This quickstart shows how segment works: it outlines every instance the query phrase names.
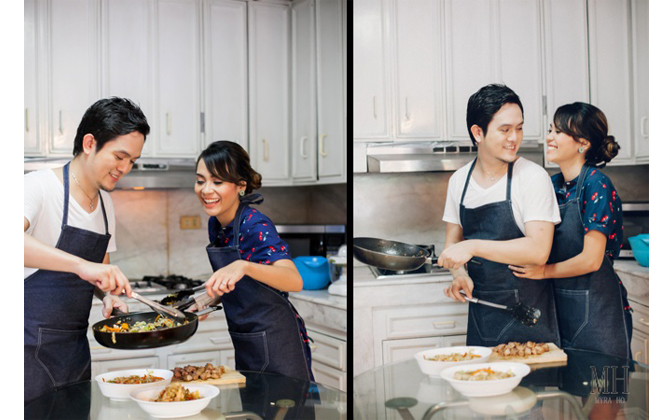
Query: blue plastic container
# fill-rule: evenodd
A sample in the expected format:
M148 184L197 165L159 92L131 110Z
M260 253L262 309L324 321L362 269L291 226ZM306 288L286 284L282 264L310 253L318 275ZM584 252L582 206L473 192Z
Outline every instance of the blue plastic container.
M293 259L294 262L303 280L303 289L308 290L319 290L327 287L331 280L329 263L327 258L320 256L301 256Z
M641 234L636 236L628 238L630 244L632 249L633 255L639 264L645 267L649 267L649 234Z

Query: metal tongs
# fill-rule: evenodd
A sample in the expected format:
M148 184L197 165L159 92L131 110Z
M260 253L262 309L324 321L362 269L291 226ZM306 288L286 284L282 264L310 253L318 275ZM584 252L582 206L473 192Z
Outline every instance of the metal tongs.
M183 310L189 307L194 303L194 299L189 299L195 292L200 291L205 289L205 284L192 288L181 290L175 293L169 294L160 301L160 304L169 306Z
M484 305L499 309L505 310L511 313L512 317L518 320L523 324L529 326L535 325L541 316L541 311L538 309L518 302L510 307L502 304L498 304L486 301L476 298L469 298L462 289L460 293L464 296L466 300L472 303Z
M139 301L149 306L153 309L158 313L165 317L169 318L173 318L179 321L183 321L186 317L184 313L177 309L172 307L165 306L159 303L152 300L146 298L140 295L133 291L130 297Z

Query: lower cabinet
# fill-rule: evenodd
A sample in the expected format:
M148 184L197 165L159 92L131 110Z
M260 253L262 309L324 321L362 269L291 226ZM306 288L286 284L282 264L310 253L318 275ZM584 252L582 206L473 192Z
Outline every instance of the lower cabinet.
M344 391L347 391L347 361L346 334L332 331L317 330L315 326L311 326L307 323L308 336L315 340L310 345L312 353L312 369L316 382Z

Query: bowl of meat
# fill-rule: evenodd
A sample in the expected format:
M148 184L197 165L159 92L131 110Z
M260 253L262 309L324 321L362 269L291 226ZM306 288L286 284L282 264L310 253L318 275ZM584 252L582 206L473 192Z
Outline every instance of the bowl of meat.
M526 364L514 362L497 362L493 363L480 363L461 366L455 366L444 369L440 374L442 378L446 380L459 392L465 396L470 397L480 397L500 395L510 392L517 387L523 378L530 373L530 367Z
M474 346L456 346L426 350L415 354L415 358L422 372L430 376L436 377L440 377L440 372L446 368L453 366L487 362L492 352L491 348Z
M138 389L148 388L156 386L167 386L171 381L173 376L173 372L169 370L159 369L148 369L134 369L108 372L97 375L95 379L103 395L114 401L124 401L129 400L131 391Z
M204 384L191 384L173 383L165 387L166 386L141 389L137 389L130 394L131 399L137 402L142 409L153 417L162 418L174 418L190 416L198 414L206 408L212 399L218 396L221 391L216 386Z

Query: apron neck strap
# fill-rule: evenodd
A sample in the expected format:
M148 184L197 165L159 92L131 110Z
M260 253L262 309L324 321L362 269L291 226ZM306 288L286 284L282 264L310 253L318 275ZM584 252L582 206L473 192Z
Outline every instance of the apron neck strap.
M515 161L508 164L507 177L506 198L507 202L511 200L511 185L513 169L514 165L517 162ZM475 167L478 158L475 158L466 178L464 188L461 196L460 203L462 206L464 199L471 177L471 175Z
M64 226L67 225L69 209L69 170L70 160L63 168L63 175L64 197L64 205L62 225ZM105 234L108 234L108 222L105 207L100 190L98 193L99 197L99 201L101 206L105 228Z
M460 201L460 205L463 205L464 198L471 178L471 175L475 167L477 160L477 158L475 158L467 175L463 191L461 197Z
M257 194L252 194L240 198L240 203L236 212L235 217L233 221L233 243L236 248L239 247L239 234L241 222L241 216L244 210L249 204L253 204L257 205L262 203L264 199L261 194L255 193Z

